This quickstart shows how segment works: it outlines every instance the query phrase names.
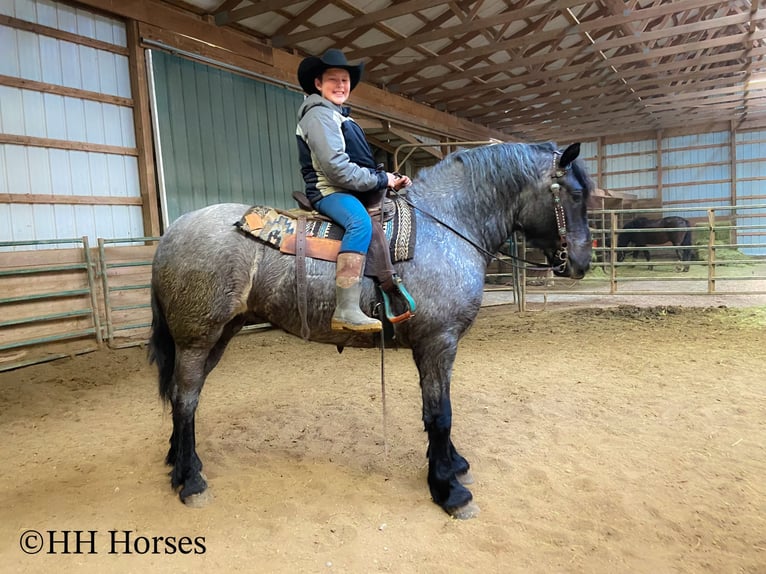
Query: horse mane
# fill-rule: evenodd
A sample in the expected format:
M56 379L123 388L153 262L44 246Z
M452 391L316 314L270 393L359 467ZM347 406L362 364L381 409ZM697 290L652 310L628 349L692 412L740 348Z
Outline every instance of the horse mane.
M462 165L464 175L470 183L472 194L487 195L480 193L484 190L504 189L516 194L528 186L537 185L546 172L552 165L553 155L558 149L554 142L532 144L524 143L502 143L454 151L437 164L421 171L419 177L426 188L438 188L433 181L445 177L455 180L455 165ZM594 188L593 183L580 159L570 165L574 176L583 187L583 191L587 194Z
M542 161L545 151L552 156L555 150L554 144L535 144L505 143L458 150L448 155L442 162L424 171L423 178L428 179L439 177L445 172L452 176L456 165L462 165L462 170L474 190L485 188L500 188L518 191L535 182L549 163Z

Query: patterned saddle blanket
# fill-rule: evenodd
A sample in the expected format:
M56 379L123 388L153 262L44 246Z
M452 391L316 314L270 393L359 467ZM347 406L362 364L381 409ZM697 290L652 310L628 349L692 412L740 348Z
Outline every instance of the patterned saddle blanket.
M344 229L316 212L310 212L302 209L284 210L261 206L252 206L235 224L241 231L287 254L295 254L297 233L299 222L305 218L306 240L306 256L336 262ZM392 262L404 261L413 258L416 233L412 207L397 196L394 200L394 216L382 223L389 246Z

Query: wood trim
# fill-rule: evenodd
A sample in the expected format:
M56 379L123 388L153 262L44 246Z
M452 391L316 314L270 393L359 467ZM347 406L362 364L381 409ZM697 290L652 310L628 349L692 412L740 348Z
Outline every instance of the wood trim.
M94 101L126 107L133 107L133 99L74 88L4 75L0 75L0 85L10 87L29 90Z
M669 153L673 152L688 151L695 151L707 149L721 149L729 147L729 142L722 142L724 143L708 144L704 144L693 146L671 147L667 147L662 150ZM714 132L699 132L696 134L688 134L691 135L708 135L711 133L721 133L714 130ZM682 136L675 136L678 137L684 137Z
M662 141L663 143L662 130L657 130L656 135L656 173L657 197L662 203L663 199L663 191L664 169L662 158L663 154Z
M97 144L56 139L8 134L0 134L0 144L8 144L35 147L51 148L67 150L114 154L117 155L123 155L138 156L138 151L134 148Z
M605 148L604 139L600 135L597 139L597 154L598 158L597 165L597 180L600 187L603 187L603 180L605 172L606 161L605 154Z
M131 196L97 196L73 195L31 194L1 193L0 196L0 204L46 204L57 205L57 204L68 205L142 205L143 201L141 197Z
M727 202L729 198L723 197L713 197L709 198L689 199L673 200L664 202L663 205L668 206L675 205L704 204L712 202ZM709 206L713 209L720 211L732 211L732 207L728 206Z
M766 139L759 139L755 140L745 140L735 141L736 146L751 144L757 144L766 143ZM742 133L742 130L736 130L737 133ZM753 131L762 131L760 130L750 130ZM747 160L738 160L741 161L749 161Z
M602 174L604 176L612 176L629 174L648 173L652 173L657 171L656 166L651 168L635 169L612 171L605 170Z
M697 163L666 165L665 168L667 170L672 170L692 168L696 168L714 166L722 166L729 165L730 162L727 160L722 161ZM664 152L668 152L667 148Z
M680 182L670 183L665 185L666 188L671 189L685 187L706 185L715 184L728 184L732 180L728 179L702 180L698 180L687 182ZM730 198L721 198L728 202Z
M612 192L626 192L630 193L634 191L641 190L652 190L656 189L656 185L644 185L640 186L620 187L611 187L606 189Z
M4 25L12 28L26 31L89 47L122 55L127 57L128 53L127 48L106 42L86 37L50 27L3 15L0 15L0 25Z
M735 206L738 202L737 197L737 189L738 185L737 176L737 154L736 127L733 120L730 125L729 141L730 182L730 204ZM731 232L734 244L737 242L737 231L736 229Z
M607 158L611 160L614 159L630 157L641 157L650 156L654 155L657 151L655 146L655 149L642 151L629 152L618 154L609 154ZM649 140L637 140L631 143L637 143ZM609 145L618 145L616 144L606 144ZM625 141L620 143L626 143Z
M149 94L145 53L140 45L139 24L131 20L126 27L129 51L129 68L131 92L136 103L133 118L138 159L139 185L143 208L142 215L145 236L160 236L160 214L155 172L153 138L149 100Z

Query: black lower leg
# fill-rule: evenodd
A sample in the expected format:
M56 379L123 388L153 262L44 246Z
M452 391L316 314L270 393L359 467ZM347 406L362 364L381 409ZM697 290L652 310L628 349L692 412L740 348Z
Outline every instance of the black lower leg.
M179 493L182 502L191 495L203 493L207 489L207 484L201 475L202 463L196 452L195 438L194 409L174 409L173 417L174 423L174 433L171 439L171 451L175 450L174 468L171 472L171 484L173 488L182 487ZM177 442L173 450L173 439ZM168 457L172 456L169 452Z
M428 483L433 500L447 512L451 514L456 510L466 505L472 498L472 493L459 482L456 475L454 455L457 455L457 464L462 468L468 469L468 462L456 452L450 440L451 418L450 414L445 413L426 423L426 428L429 438L429 445L428 452L429 460Z

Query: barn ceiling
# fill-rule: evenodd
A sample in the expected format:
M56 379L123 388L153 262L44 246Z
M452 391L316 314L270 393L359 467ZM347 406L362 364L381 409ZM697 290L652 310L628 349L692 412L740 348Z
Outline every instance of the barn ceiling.
M180 3L210 17L220 26L232 26L279 48L301 55L319 55L329 47L341 48L352 61L365 60L365 81L407 98L508 134L509 139L560 141L727 121L736 126L766 114L765 8L759 7L759 0L601 0L593 2L574 0L190 0Z

